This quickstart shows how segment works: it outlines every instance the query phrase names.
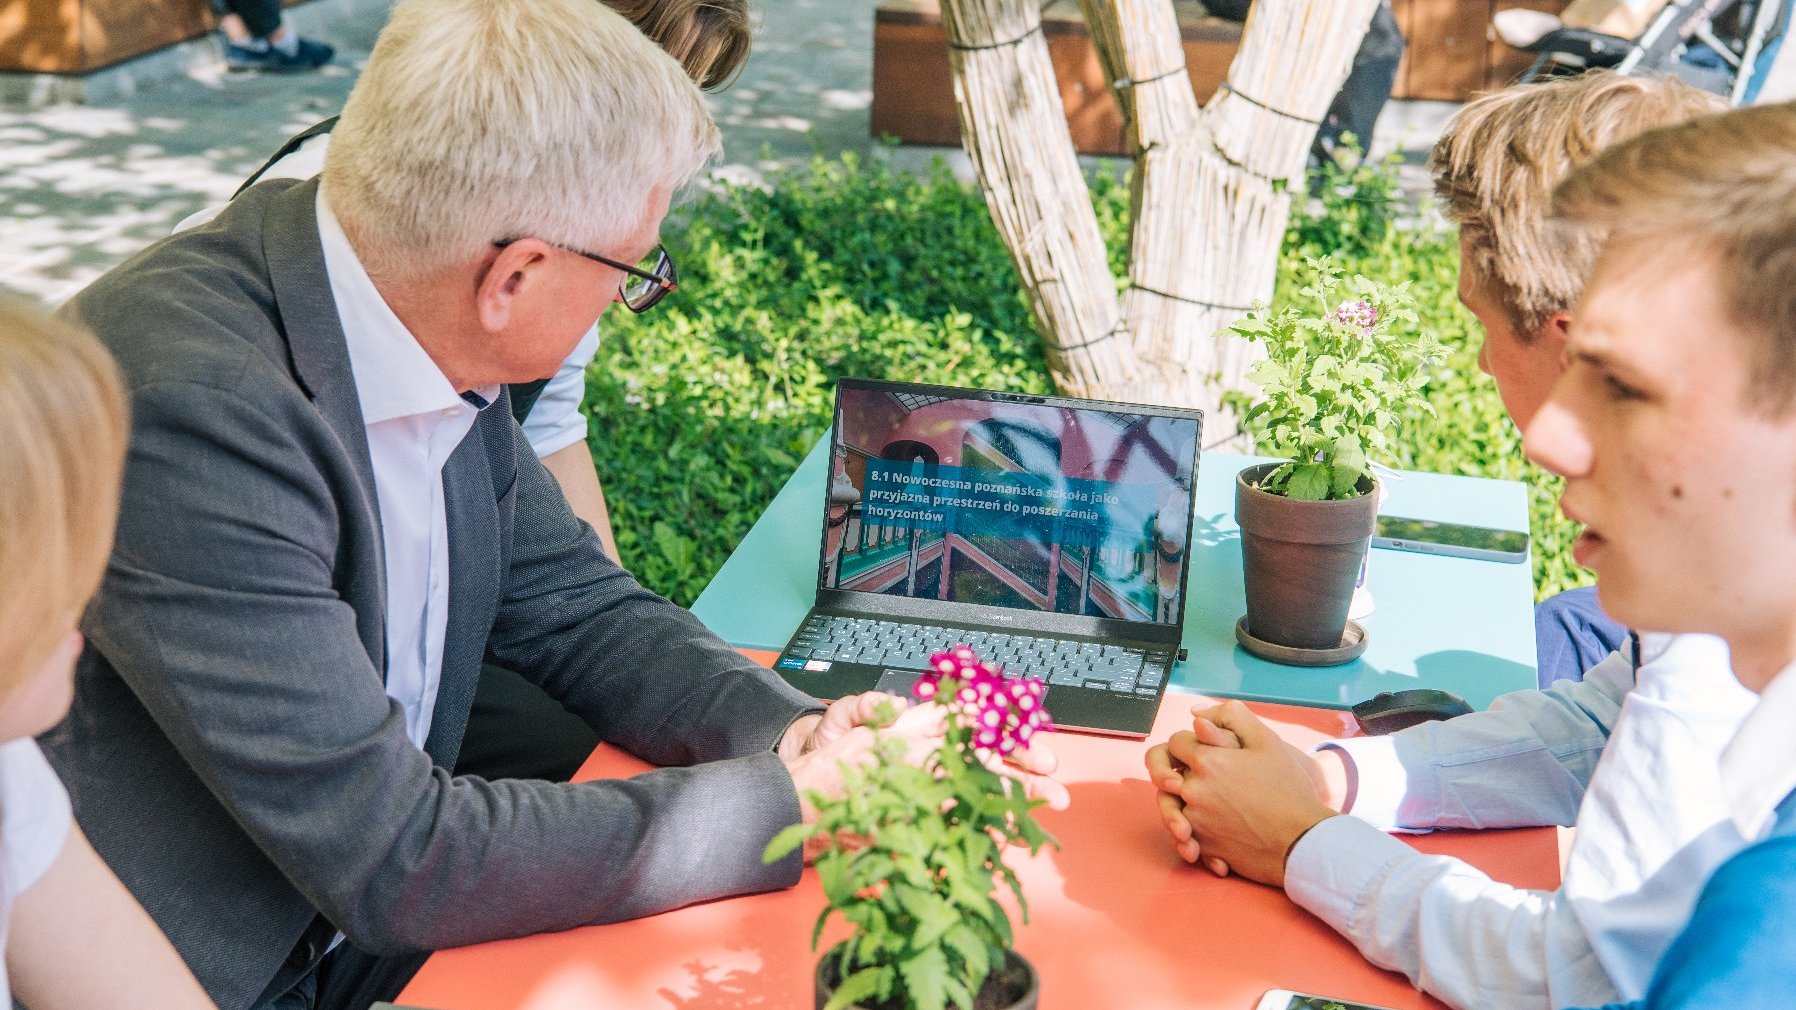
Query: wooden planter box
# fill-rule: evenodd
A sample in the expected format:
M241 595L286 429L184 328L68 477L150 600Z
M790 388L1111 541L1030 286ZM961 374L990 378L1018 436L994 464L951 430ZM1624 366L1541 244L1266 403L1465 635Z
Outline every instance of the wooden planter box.
M1490 22L1497 11L1519 6L1559 13L1569 0L1392 0L1393 11L1409 44L1393 90L1394 97L1463 101L1479 92L1506 85L1529 64L1531 58L1497 41ZM870 130L874 137L891 136L908 143L957 146L960 142L947 48L937 0L887 0L876 8L873 53L873 98ZM1125 155L1122 121L1088 37L1078 0L1046 0L1043 7L1044 30L1076 150L1084 154ZM1240 40L1241 25L1207 15L1198 2L1174 0L1193 89L1201 102L1207 100L1226 75Z
M207 0L0 0L0 71L78 75L92 72L207 33L215 24ZM288 7L302 0L283 0Z
M955 146L961 142L945 34L936 0L888 0L876 8L873 55L873 96L870 131L874 137L892 136L908 143ZM1076 149L1084 154L1121 155L1126 153L1122 120L1086 31L1082 13L1076 0L1049 0L1043 6L1043 28ZM1239 43L1240 25L1204 14L1195 3L1176 3L1191 83L1200 100L1207 99L1223 79Z

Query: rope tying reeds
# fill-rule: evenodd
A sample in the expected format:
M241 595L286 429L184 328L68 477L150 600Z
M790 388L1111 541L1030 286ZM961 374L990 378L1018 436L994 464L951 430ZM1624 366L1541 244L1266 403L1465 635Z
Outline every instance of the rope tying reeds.
M1278 116L1314 127L1320 127L1322 119L1313 119L1283 110L1256 99L1226 80L1219 85L1219 90L1226 91L1254 106Z
M1120 78L1111 82L1112 88L1119 91L1130 89L1143 85L1153 83L1166 78L1188 73L1186 66L1182 64L1174 68L1139 79Z
M1131 283L1131 289L1145 292L1159 297L1223 312L1245 313L1253 310L1253 305L1237 305L1206 300L1157 289L1138 283Z
M1084 342L1072 344L1050 344L1055 350L1063 353L1069 351L1087 348L1115 338L1121 329L1120 321L1103 334Z
M973 52L998 49L1019 45L1035 35L1042 33L1044 27L1039 23L1031 29L1012 39L987 44L967 45L949 41L948 45L951 50L963 52Z

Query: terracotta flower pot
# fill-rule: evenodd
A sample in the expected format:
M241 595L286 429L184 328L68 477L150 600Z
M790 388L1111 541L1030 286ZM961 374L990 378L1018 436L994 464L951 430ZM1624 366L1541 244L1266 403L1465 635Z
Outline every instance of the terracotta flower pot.
M973 1010L1037 1010L1039 995L1039 978L1031 963L1014 951L1007 951L1005 963L991 972L975 998ZM840 980L838 970L841 948L839 944L824 954L818 963L814 978L815 1008L821 1010L833 995ZM853 1004L848 1010L898 1010L904 1006L901 998L880 1004Z
M1376 482L1367 482L1358 498L1336 501L1302 501L1262 491L1255 484L1281 464L1273 463L1244 468L1237 476L1236 519L1240 528L1247 607L1247 628L1255 638L1289 648L1321 650L1340 647L1357 575L1375 529L1377 506Z

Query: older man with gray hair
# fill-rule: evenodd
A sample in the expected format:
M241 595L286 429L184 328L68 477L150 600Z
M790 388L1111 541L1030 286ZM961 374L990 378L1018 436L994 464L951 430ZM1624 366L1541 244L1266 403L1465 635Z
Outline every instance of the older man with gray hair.
M119 358L132 393L133 429L118 540L104 586L86 617L74 712L44 743L94 844L165 930L220 1007L359 1007L391 993L430 949L649 914L697 901L793 884L799 860L762 865L762 847L782 827L812 816L801 791L839 789L840 764L866 754L874 695L841 700L826 710L731 650L686 613L637 585L574 517L505 408L503 384L549 376L613 301L644 310L677 282L657 234L671 194L701 168L719 142L698 90L669 55L595 0L406 0L396 7L344 112L321 181L259 183L209 224L164 240L98 281L71 304ZM603 738L665 768L625 781L571 784L451 776L485 648L586 719ZM900 715L896 730L922 742L939 732L919 709Z

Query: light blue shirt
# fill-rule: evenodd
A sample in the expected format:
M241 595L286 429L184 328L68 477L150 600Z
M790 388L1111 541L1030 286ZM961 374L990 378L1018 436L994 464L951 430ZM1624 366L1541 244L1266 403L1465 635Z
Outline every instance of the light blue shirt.
M1636 998L1645 990L1653 968L1689 914L1703 881L1746 842L1733 825L1721 783L1720 754L1757 698L1735 681L1720 639L1693 636L1647 636L1641 670L1618 652L1588 671L1584 680L1503 696L1489 710L1388 736L1338 741L1357 780L1352 816L1326 819L1293 847L1285 887L1295 901L1347 936L1373 963L1405 973L1418 986L1457 1007L1542 1010ZM1532 891L1501 884L1459 860L1420 853L1386 834L1390 831L1575 824L1578 830L1559 891Z

